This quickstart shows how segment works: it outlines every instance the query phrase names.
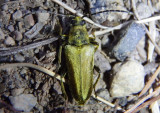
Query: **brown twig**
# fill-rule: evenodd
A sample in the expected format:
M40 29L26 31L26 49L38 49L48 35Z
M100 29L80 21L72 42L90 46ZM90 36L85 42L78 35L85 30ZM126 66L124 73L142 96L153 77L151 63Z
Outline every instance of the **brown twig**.
M157 45L153 40L153 38L151 38L151 35L148 30L144 24L142 24L144 27L149 38L154 46L155 46L156 51L160 56L160 49ZM134 12L136 18L140 21L140 19L138 13L136 9L136 5L135 0L132 0L132 5ZM158 18L159 18L159 17L158 16Z
M157 96L144 103L139 106L134 110L132 111L133 113L137 112L143 108L147 106L160 99L160 95Z
M140 98L144 93L148 92L147 91L151 86L156 78L160 71L160 65L154 74L153 74L151 78L147 83L139 95Z
M52 71L40 66L34 64L28 63L12 63L10 64L5 64L0 66L0 70L13 67L29 67L40 71L49 75L53 77L55 77L59 80L61 80L61 77L58 75L57 75ZM64 79L61 81L66 81Z
M57 40L59 38L54 37L49 39L48 39L38 42L37 42L24 46L17 47L9 48L6 49L5 47L6 50L2 51L0 51L0 56L5 56L14 54L24 51L36 48L40 46L41 46L52 43L53 42Z
M150 98L154 96L159 94L160 92L160 87L158 87L154 92L146 96L136 103L135 105L125 112L126 113L130 113L134 111L137 107Z

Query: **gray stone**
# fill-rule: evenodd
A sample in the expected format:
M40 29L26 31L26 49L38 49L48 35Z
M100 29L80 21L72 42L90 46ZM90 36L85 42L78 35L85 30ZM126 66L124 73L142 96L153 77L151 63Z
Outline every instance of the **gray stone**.
M24 17L24 21L25 27L29 28L30 27L34 25L35 23L34 19L32 14L30 14Z
M48 19L50 15L48 14L50 13L37 13L38 21L39 22L45 23Z
M143 19L151 16L152 14L150 7L146 4L142 2L138 4L137 7L138 17L141 19Z
M138 24L134 22L132 22L132 23L125 27L121 29L119 33L116 34L115 38L116 38L114 42L113 41L112 46L110 46L111 55L115 57L117 57L115 58L121 61L125 60L126 57L134 50L135 50L136 46L138 43L142 38L145 34L145 30L143 26L140 24Z
M106 71L111 69L110 63L109 62L105 57L103 54L102 55L98 49L95 53L94 58L95 66L97 66L99 68L102 73L104 73Z
M111 99L110 95L107 89L102 89L104 90L100 90L99 92L96 92L97 96L98 96L106 100L111 100Z
M123 0L89 0L87 1L89 4L89 6L91 14L93 20L98 23L102 23L106 21L113 22L113 21L115 22L119 21L123 19L123 20L127 18L128 14L126 13L122 13L116 12L112 13L108 13L107 10L120 10L127 11L126 7L125 9L123 2L124 4ZM99 13L100 12L102 13Z
M22 62L25 60L24 56L21 55L21 54L18 54L14 55L14 57L15 61Z
M9 31L12 32L14 31L14 26L13 25L9 25L8 28Z
M4 43L5 43L5 44L10 46L11 44L11 46L15 45L15 41L12 37L8 36L7 36Z
M31 94L20 94L22 95L14 96L10 96L9 99L14 108L18 110L26 112L30 112L36 104L37 102L37 98L35 97Z
M22 12L19 10L18 9L15 13L14 12L12 16L13 20L17 20L21 18L22 18Z
M25 33L25 35L26 37L31 39L32 38L36 36L43 27L45 24L40 22L38 23L36 23L30 30Z
M106 88L106 84L102 79L101 77L96 85L95 90L95 91L102 90L100 89L105 89ZM95 82L97 79L97 75L94 80Z
M60 86L59 82L55 82L54 85L54 90L57 91L58 94L62 94L61 88L61 84Z
M8 9L8 5L6 4L2 6L2 10L7 11Z
M5 36L1 28L0 31L0 40L6 39L5 38Z
M113 76L114 74L113 80L111 84L110 93L112 97L123 97L128 96L133 93L137 93L142 90L142 89L144 86L144 75L145 73L144 68L141 64L136 61L127 61L127 62L123 64L119 63L114 66L113 71Z
M103 113L105 112L101 110L97 110L97 112L95 113Z
M16 96L19 95L23 93L25 89L24 88L20 88L18 89L16 88L11 91L12 96Z
M17 31L14 32L15 38L17 41L23 40L22 39L23 37L21 32Z

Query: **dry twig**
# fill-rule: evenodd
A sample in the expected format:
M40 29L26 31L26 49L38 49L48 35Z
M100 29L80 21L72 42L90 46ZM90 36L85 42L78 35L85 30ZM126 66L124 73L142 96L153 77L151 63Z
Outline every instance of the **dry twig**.
M136 113L137 112L143 108L147 106L160 99L160 95L157 96L144 103L139 106L134 110L131 112Z
M158 99L152 103L150 103L149 109L151 109L152 113L160 113L159 105L158 104L158 100L157 102ZM153 91L152 87L151 89L150 87L149 93L152 93ZM155 98L155 97L154 96L154 98Z
M148 36L152 43L155 47L158 54L160 55L160 49L154 41L152 37L151 39L151 35L148 30L144 24L142 24L144 27ZM138 13L136 9L136 5L135 0L132 0L132 5L134 12L135 16L139 21L140 19ZM158 18L159 18L159 17L158 16Z
M24 51L36 48L40 46L41 46L52 43L53 42L57 40L59 38L54 37L49 39L48 39L38 42L33 43L28 45L19 47L18 45L18 47L4 48L0 48L0 50L3 50L1 51L0 52L0 56L5 56L14 54Z
M160 71L160 65L154 74L153 74L151 78L147 83L139 95L140 98L144 93L148 92L147 91L151 86L156 78Z
M85 15L82 15L84 14L78 13L78 12L67 5L59 0L51 0L54 2L58 4L64 8L72 13L77 15L77 16L81 17L86 21L100 28L105 29L109 27L103 26L94 22L90 19L86 17L83 17Z
M136 103L135 105L125 112L125 113L129 113L133 112L136 108L147 100L152 97L159 94L160 92L160 87L158 87L154 92L146 96Z

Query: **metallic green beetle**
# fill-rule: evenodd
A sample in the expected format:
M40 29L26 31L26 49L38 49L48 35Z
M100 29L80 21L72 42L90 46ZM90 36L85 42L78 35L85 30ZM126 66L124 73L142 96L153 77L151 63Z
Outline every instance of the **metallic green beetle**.
M93 77L94 59L94 54L98 47L97 41L96 43L94 40L94 39L89 37L86 27L85 22L82 18L78 17L76 17L73 19L73 23L70 29L69 34L68 41L63 48L64 50L65 57L67 69L67 73L68 79L67 83L69 84L69 88L73 97L78 103L79 105L83 105L88 100L91 95L93 87Z

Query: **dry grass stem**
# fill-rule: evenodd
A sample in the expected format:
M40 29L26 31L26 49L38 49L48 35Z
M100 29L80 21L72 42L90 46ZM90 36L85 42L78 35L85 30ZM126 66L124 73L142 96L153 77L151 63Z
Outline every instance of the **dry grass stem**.
M75 10L70 7L64 3L58 0L51 0L54 2L58 4L64 8L72 13L78 15L76 16L82 17L84 18L83 19L91 24L92 24L100 28L105 29L109 27L103 26L94 22L90 19L86 17L83 17L84 16L83 14L79 13Z
M131 113L132 112L139 106L147 100L152 97L159 94L160 92L160 87L158 87L154 92L146 96L136 103L135 105L125 112L126 113Z
M152 36L151 37L155 44L156 36L156 28L155 21L151 21L153 22L149 22L149 31ZM148 40L148 61L151 62L152 62L152 58L154 51L154 46L150 40Z
M139 97L140 97L147 92L147 91L151 86L155 80L158 75L160 71L160 65L154 74L153 74L151 78L147 83L139 95Z
M53 42L59 39L55 37L48 39L37 42L34 42L34 43L23 46L19 47L21 46L16 47L4 48L0 48L0 56L5 56L14 54L24 51L36 48L40 46L41 46L52 43Z
M60 75L57 75L53 72L52 71L40 66L34 64L28 63L13 63L9 64L5 64L0 66L0 70L8 68L17 67L27 67L35 69L47 74L53 77L57 76L56 77L56 79L61 80L61 79ZM64 78L63 81L65 81Z
M136 21L136 23L141 23L139 24L150 22L158 20L160 20L160 16L154 16L152 17L151 17L144 19Z
M159 96L157 96L142 104L136 108L136 109L132 111L132 113L135 113L137 112L143 108L151 104L160 99L160 95ZM154 113L159 113L158 111L154 112ZM152 113L153 113L153 112Z
M92 93L92 97L98 100L111 107L116 107L113 103L111 103L108 101L107 101L104 99L100 97L96 96L93 94ZM124 111L121 107L117 107L118 111L119 110L123 110Z
M158 102L156 101L152 102L154 103L150 103L149 109L151 109L152 113L160 113ZM149 91L149 93L152 93L153 91L152 87ZM158 100L160 98L156 99ZM154 98L155 98L155 97L154 96ZM153 100L153 99L152 98L152 100Z

